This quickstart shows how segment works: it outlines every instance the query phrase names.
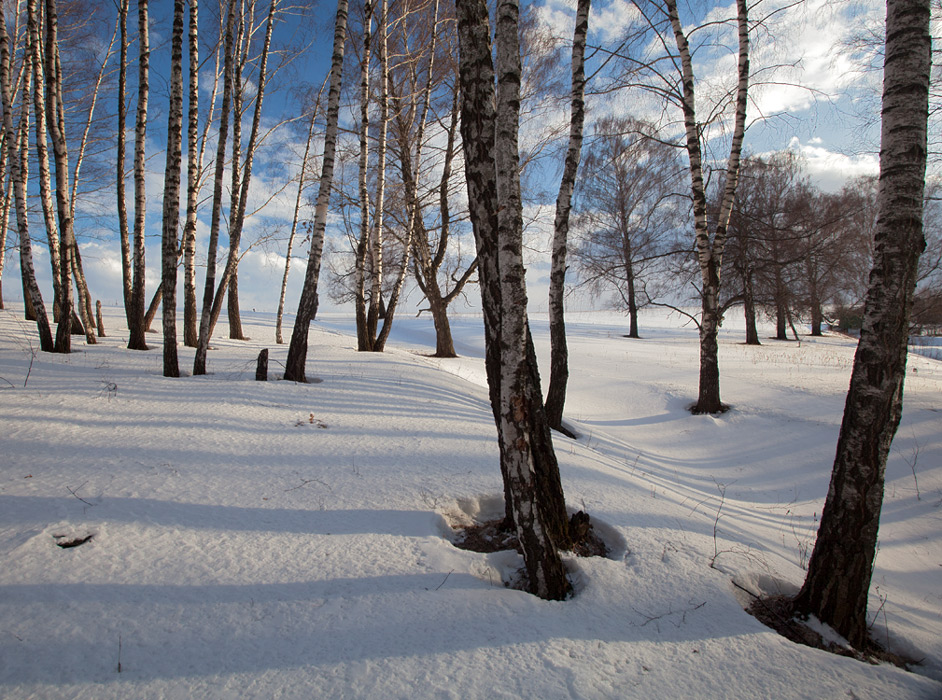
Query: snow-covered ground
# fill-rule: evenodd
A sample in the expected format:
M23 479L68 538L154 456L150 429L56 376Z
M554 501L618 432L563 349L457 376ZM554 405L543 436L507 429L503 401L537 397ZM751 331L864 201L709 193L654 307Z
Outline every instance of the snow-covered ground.
M121 311L107 309L108 338L65 357L36 352L35 328L6 310L0 316L0 697L85 698L777 698L942 698L942 363L919 355L910 356L902 421L888 467L883 523L870 604L874 635L895 650L924 660L917 673L867 664L789 643L742 611L744 594L731 581L756 591L790 590L801 582L827 485L853 354L854 342L838 336L746 347L733 319L724 329L721 346L722 397L735 408L719 417L689 415L697 380L696 331L675 318L644 315L641 340L626 340L624 318L603 314L576 314L568 320L572 372L567 417L580 439L555 438L568 503L587 510L612 549L610 558L568 559L577 595L567 602L545 602L501 584L520 562L512 551L488 555L458 550L449 542L450 524L499 510L500 481L495 433L484 384L481 319L470 315L453 320L459 360L429 358L434 339L430 319L401 318L386 354L357 354L349 318L327 316L312 327L306 384L253 380L258 349L271 347L271 376L277 378L287 347L273 345L273 315L244 314L248 342L229 341L221 323L209 356L210 376L164 379L158 335L149 353L127 351ZM545 318L532 322L544 368L548 350ZM55 539L89 536L87 544L63 550ZM180 347L181 367L188 372L193 350Z

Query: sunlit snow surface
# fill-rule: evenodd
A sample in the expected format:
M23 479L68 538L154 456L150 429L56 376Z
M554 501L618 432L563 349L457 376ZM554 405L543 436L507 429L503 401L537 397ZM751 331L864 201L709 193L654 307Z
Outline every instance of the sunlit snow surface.
M209 376L164 379L159 334L148 334L151 352L127 351L122 311L106 308L107 339L64 356L36 353L35 329L14 305L0 320L0 698L258 698L942 698L942 362L910 356L903 419L889 459L879 553L869 602L875 636L896 651L926 659L918 674L862 663L789 643L742 611L742 586L757 593L792 590L801 582L827 486L854 349L853 341L835 336L747 348L733 318L724 327L720 349L723 399L734 409L719 417L689 415L697 380L697 331L676 317L643 315L641 341L624 338L626 320L606 314L573 315L568 321L571 373L567 420L580 439L555 438L568 503L588 511L613 549L611 558L567 560L578 595L566 602L545 602L502 585L521 563L515 553L479 554L453 548L449 525L498 509L501 490L495 432L485 387L481 317L452 319L460 360L431 359L435 339L430 318L398 318L390 348L383 354L356 353L351 318L325 317L311 327L307 386L277 380L288 348L275 345L273 315L245 313L246 342L229 341L221 322L209 353ZM548 371L547 322L537 317L532 324L545 375ZM255 382L255 358L262 347L271 348L271 382ZM89 536L88 543L64 550L55 538ZM181 368L188 374L194 351L180 346Z

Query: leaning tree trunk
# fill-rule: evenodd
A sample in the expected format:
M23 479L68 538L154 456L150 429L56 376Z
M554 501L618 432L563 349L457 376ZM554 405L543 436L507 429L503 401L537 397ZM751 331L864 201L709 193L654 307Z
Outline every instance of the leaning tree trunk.
M119 6L120 43L119 48L118 91L116 149L116 184L117 212L122 270L122 287L126 321L129 329L132 325L133 293L133 280L131 246L127 207L125 182L126 170L126 126L127 114L126 91L129 39L127 33L127 20L130 0L121 0Z
M53 306L53 320L59 322L62 318L60 309L62 272L61 263L61 244L58 225L55 216L55 206L53 201L48 143L47 115L45 90L40 88L45 84L41 43L41 35L39 27L40 11L37 2L32 1L27 4L27 50L31 57L33 82L38 88L34 90L33 103L35 114L35 140L40 200L45 226L50 254L54 297Z
M40 346L43 351L52 352L55 348L48 319L34 271L28 225L28 209L26 188L28 161L28 138L29 100L31 77L29 69L24 72L21 120L19 132L14 129L12 110L12 98L10 82L10 43L6 28L5 15L2 4L0 4L0 95L2 95L3 123L11 183L14 189L20 245L20 264L27 306L33 309L40 339ZM28 54L23 58L27 63L31 60Z
M309 328L317 309L317 289L322 257L330 193L333 179L339 118L339 112L344 50L348 8L348 0L338 0L328 98L327 123L325 132L321 174L310 247L305 277L285 366L284 380L306 382L305 368L307 355Z
M878 215L873 263L861 332L844 413L830 485L805 583L794 602L797 613L814 615L833 628L859 650L868 642L867 606L883 499L886 458L900 419L907 352L909 322L919 257L925 247L922 222L927 146L928 93L931 63L930 0L887 0L887 6Z
M565 324L564 301L567 249L571 200L581 154L585 114L584 99L585 83L584 56L591 0L579 0L574 31L571 64L572 76L570 130L568 150L556 205L549 294L549 312L551 351L551 363L550 382L545 405L548 421L552 428L570 434L563 427L562 423L569 373Z
M285 300L290 268L291 258L296 235L302 198L304 190L305 178L310 151L311 142L313 138L316 120L319 108L323 85L317 97L313 108L302 160L292 222L286 249L285 268L282 281L276 318L275 340L277 344L284 344L282 331Z
M504 489L523 550L531 591L547 599L562 599L570 588L551 533L545 522L547 505L541 501L542 490L536 482L538 446L531 443L544 435L531 430L532 398L540 389L533 386L527 326L525 281L522 260L522 215L519 184L517 140L520 76L518 7L513 0L501 2L498 9L497 52L500 77L495 110L494 71L491 55L489 19L486 3L481 0L463 0L458 3L460 74L463 95L462 127L471 218L477 244L485 322L486 361L492 405L498 429Z
M129 334L128 349L147 350L145 335L146 329L145 318L145 228L146 216L145 163L146 129L149 87L149 55L148 0L138 0L139 58L138 99L135 130L134 178L135 186L135 210L132 261L131 311L129 315Z
M165 377L179 377L176 324L177 241L182 158L182 131L183 109L182 62L184 11L184 0L174 0L174 7L171 58L170 100L168 107L167 145L164 184L162 232L161 282L163 294L162 305L163 353L163 373Z
M725 186L714 233L710 235L704 179L699 125L697 121L695 103L695 86L692 59L688 41L679 17L676 0L665 0L681 63L681 105L684 118L686 143L691 181L696 250L701 276L701 316L699 324L700 346L700 367L698 400L691 409L695 413L719 413L726 409L720 399L718 352L718 334L721 317L721 310L719 300L722 259L727 237L727 229L739 176L740 157L745 130L749 69L748 9L746 0L737 0L738 46L738 82L736 96L736 111L730 153L727 163Z

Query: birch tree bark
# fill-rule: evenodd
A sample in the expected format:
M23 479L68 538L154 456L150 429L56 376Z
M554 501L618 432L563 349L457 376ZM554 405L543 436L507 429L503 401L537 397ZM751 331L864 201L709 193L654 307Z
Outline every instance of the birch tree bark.
M149 90L149 55L148 0L138 0L139 83L135 130L135 153L134 157L135 209L133 240L132 264L131 307L129 323L129 334L128 349L147 350L145 335L146 329L145 318L145 276L146 272L145 253L146 198L145 171L146 128Z
M573 190L580 160L585 116L584 96L585 82L584 58L591 0L578 0L573 42L571 64L572 75L570 133L567 153L556 205L549 294L550 333L551 347L551 367L550 382L546 400L547 417L550 427L570 435L569 431L563 428L562 420L569 374L568 365L568 347L566 341L564 299L569 222Z
M348 8L347 0L338 0L331 66L326 129L325 133L321 175L310 248L303 287L299 303L285 367L284 380L306 382L305 369L307 356L309 328L317 309L317 288L323 250L330 193L332 186L339 117L339 110Z
M55 206L53 201L48 144L47 114L45 90L38 87L45 84L40 26L40 10L37 0L27 0L27 49L31 57L33 83L37 86L33 95L33 103L35 111L35 141L40 199L50 253L50 261L52 272L54 300L53 305L53 320L58 323L61 319L61 282L62 278L61 245L59 229L55 216Z
M382 347L377 347L376 336L382 297L386 165L387 150L386 146L389 121L389 92L388 88L389 76L387 48L388 26L388 0L381 0L381 8L378 28L379 32L378 53L380 64L379 131L377 143L376 187L375 204L373 218L373 231L370 244L371 268L371 288L369 309L367 315L367 331L371 351L381 351Z
M494 71L491 55L489 19L486 4L480 0L459 0L458 7L462 104L462 126L471 217L478 249L483 305L485 311L486 361L492 404L498 429L505 493L523 551L531 591L546 599L563 599L570 589L549 522L551 505L544 500L544 488L537 482L545 477L537 461L544 451L534 443L549 432L534 429L533 374L530 358L532 347L527 326L525 281L522 259L522 210L519 179L517 141L520 77L518 6L514 0L503 0L498 4L497 39L498 79L495 110Z
M198 340L196 286L196 239L197 209L202 161L202 151L198 143L199 103L199 42L198 38L199 14L199 0L189 0L188 47L188 106L187 129L187 184L186 217L182 240L184 264L184 344L188 347L196 347Z
M707 201L703 172L701 139L695 104L695 82L690 48L679 17L676 0L665 0L681 64L681 100L691 181L696 252L701 274L701 317L699 323L700 347L700 369L698 399L692 410L693 414L718 413L727 409L720 399L720 394L717 338L721 316L719 295L723 254L726 242L728 224L738 181L741 150L744 136L748 93L749 63L748 12L747 0L737 0L738 52L738 77L735 116L729 156L727 162L725 186L716 225L711 236L707 212Z
M119 55L118 78L117 128L116 143L116 186L117 212L122 270L122 287L126 321L130 330L133 322L133 280L131 246L127 207L125 182L126 170L126 131L127 113L126 92L129 38L127 28L129 5L130 0L120 0L118 9L119 15Z
M163 365L164 377L179 377L179 369L177 349L176 316L177 261L180 187L182 160L182 131L183 109L182 64L184 17L184 0L175 0L171 44L171 67L170 98L168 108L167 145L164 181L162 234L162 273L161 277L162 295Z
M56 352L71 353L72 309L72 287L71 283L76 245L68 193L68 179L69 175L68 156L64 132L61 75L58 58L58 14L55 0L45 0L45 76L47 127L53 147L55 162L55 194L60 234L60 306L62 313L56 333ZM93 331L89 331L90 344L95 342Z
M367 328L366 270L370 233L370 201L368 185L369 143L369 118L372 36L372 21L373 8L371 0L364 0L363 45L360 76L360 118L358 174L358 186L360 210L359 237L355 254L355 287L354 296L358 351L372 351L372 337Z
M54 351L54 344L48 319L34 271L28 225L28 209L26 194L28 159L28 124L30 107L31 71L27 69L24 73L21 118L19 132L14 127L12 109L13 97L10 84L11 66L10 42L7 31L4 9L0 3L0 94L2 98L4 137L16 205L18 231L20 243L20 262L26 301L34 309L41 350L48 352ZM31 64L31 57L28 51L24 56L24 63Z
M796 612L813 615L832 627L858 649L866 647L868 639L866 612L883 499L886 458L901 415L910 315L919 257L925 247L922 222L927 146L928 95L931 63L930 4L928 0L887 0L878 214L874 256L859 343L856 354L829 489L805 582L794 602Z

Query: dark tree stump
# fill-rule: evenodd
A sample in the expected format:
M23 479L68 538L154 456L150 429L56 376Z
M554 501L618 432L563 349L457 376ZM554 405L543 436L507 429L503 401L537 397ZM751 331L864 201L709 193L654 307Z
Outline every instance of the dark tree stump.
M106 337L102 314L102 306L100 300L96 300L96 309L97 331L98 337Z
M267 381L268 367L268 362L269 350L266 348L261 350L258 356L256 372L256 381Z

